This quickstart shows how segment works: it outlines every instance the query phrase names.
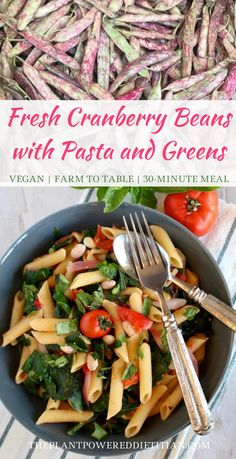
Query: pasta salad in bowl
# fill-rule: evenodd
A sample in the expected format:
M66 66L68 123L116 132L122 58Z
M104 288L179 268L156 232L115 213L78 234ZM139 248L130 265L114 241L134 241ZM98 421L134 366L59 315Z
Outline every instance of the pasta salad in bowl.
M94 440L103 442L129 439L141 442L156 442L169 437L188 424L188 420L176 374L171 358L162 322L158 296L154 291L142 287L138 281L126 275L118 264L113 251L114 238L125 231L122 225L122 216L135 207L126 203L110 216L100 214L101 204L83 204L58 212L38 223L16 243L3 259L1 269L5 276L11 277L12 308L1 312L4 325L1 353L6 363L4 378L8 378L10 383L9 393L0 386L2 398L6 405L24 425L46 440L67 444L73 439ZM208 398L212 397L222 378L230 354L232 333L189 299L180 289L170 282L165 283L164 294L182 332L196 371L200 376L202 384ZM145 209L151 230L157 242L161 244L164 236L166 249L171 259L171 268L174 274L195 285L199 283L203 288L229 301L227 289L220 271L208 252L190 232L166 216L149 209ZM17 407L22 403L20 416L10 397L14 387L19 396ZM106 454L119 454L117 450L104 449ZM2 294L7 287L0 283ZM52 227L57 227L56 234L52 234ZM8 291L7 302L11 302ZM221 348L221 358L217 353Z

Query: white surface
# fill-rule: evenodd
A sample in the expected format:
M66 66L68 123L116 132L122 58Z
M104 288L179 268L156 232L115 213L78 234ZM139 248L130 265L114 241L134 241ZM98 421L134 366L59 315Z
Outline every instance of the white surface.
M82 200L85 192L75 190L68 188L52 189L54 188L14 188L0 188L0 218L1 224L0 257L12 242L27 228L40 219L58 209L72 205ZM217 420L214 431L208 436L203 438L199 445L203 447L194 454L194 459L229 459L235 457L236 446L235 423L236 399L236 368L235 368L228 382L226 391L223 400L215 412L215 416ZM14 440L14 426L6 440L9 445L9 453L13 459L17 457L21 459L25 457L25 451L19 451L17 444ZM234 202L236 205L236 188L220 190L220 196L229 202ZM0 425L3 420L5 425L10 418L9 413L1 406L0 413ZM44 451L44 456L41 451L34 451L33 459L38 459L46 456L50 457L50 451ZM69 453L67 457L72 458L76 456ZM22 426L22 435L26 434L25 430ZM61 449L58 455L58 459L61 457ZM25 445L27 450L30 445ZM136 455L141 458L142 454ZM34 437L32 434L32 441Z

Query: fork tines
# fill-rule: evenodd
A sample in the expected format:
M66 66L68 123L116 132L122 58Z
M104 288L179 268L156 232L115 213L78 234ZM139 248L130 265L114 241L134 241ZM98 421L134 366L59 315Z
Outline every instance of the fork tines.
M134 215L130 214L129 215L133 232L133 236L129 228L126 218L123 216L124 223L127 234L136 271L139 269L143 269L148 266L160 263L160 259L164 265L165 263L162 254L158 246L155 242L144 213L141 210L142 221L146 234L143 229L140 219L136 211Z

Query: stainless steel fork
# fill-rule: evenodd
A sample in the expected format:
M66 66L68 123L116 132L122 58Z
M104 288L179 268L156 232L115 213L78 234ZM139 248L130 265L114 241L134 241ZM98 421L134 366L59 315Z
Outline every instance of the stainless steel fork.
M161 253L153 238L145 216L142 211L143 222L147 233L146 237L137 214L135 213L136 224L132 215L130 217L133 233L131 234L125 217L123 217L131 253L133 266L142 285L157 292L159 298L162 311L162 319L166 334L168 344L185 403L193 430L199 435L203 435L207 433L212 429L214 424L211 418L211 414L204 394L180 330L177 325L175 317L170 311L163 294L163 287L166 280L166 271L164 261Z

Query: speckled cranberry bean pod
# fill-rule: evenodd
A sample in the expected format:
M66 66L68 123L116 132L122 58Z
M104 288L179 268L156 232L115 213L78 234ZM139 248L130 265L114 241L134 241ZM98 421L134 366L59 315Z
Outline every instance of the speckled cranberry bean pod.
M162 53L156 52L145 55L131 63L127 65L117 77L115 81L112 84L110 88L110 92L112 93L124 82L131 78L135 75L139 73L142 69L154 64L157 62L167 59L172 53L169 51L167 51Z

